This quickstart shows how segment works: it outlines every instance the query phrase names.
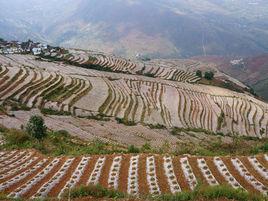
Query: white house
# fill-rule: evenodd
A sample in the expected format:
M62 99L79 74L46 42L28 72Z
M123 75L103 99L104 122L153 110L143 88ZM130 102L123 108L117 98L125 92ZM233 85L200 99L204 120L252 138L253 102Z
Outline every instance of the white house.
M36 55L40 55L41 54L41 50L43 49L40 48L33 48L32 51L33 54Z

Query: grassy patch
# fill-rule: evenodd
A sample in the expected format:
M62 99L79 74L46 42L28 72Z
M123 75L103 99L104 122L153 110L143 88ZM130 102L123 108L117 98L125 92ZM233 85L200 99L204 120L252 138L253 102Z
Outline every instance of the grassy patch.
M95 115L83 117L79 117L81 118L83 118L90 119L100 121L110 121L110 118L107 116L103 114L99 114Z
M121 192L115 190L107 189L99 185L93 186L95 185L90 185L88 186L82 186L75 188L70 191L70 193L66 192L63 197L66 198L70 197L72 199L86 197L90 196L96 198L114 198L112 199L125 198L129 196Z
M71 112L63 111L54 110L50 108L41 108L40 110L42 114L47 115L57 115L61 116L59 115L66 116L70 116L71 114Z
M198 143L199 144L189 142L181 143L178 144L174 152L175 155L189 154L203 156L214 156L235 155L254 155L263 153L267 153L268 149L268 139L249 139L247 138L234 136L229 138L228 142L224 141L224 137L218 136L217 138L211 141L205 141Z
M129 145L131 146L128 146L128 153L140 153L140 149L137 147L133 145Z
M184 201L205 200L210 200L227 199L235 201L267 201L268 199L267 197L263 197L262 195L258 194L253 194L248 192L241 189L235 189L230 186L226 185L220 185L218 186L199 186L191 192L183 192L173 195L162 195L153 199L161 201Z
M31 108L29 107L25 104L21 103L14 99L10 99L12 100L8 100L3 103L4 104L0 106L0 108L5 108L10 107L10 110L13 111L17 111L21 110L26 111L30 111Z
M66 88L62 86L59 87L45 95L43 98L50 101L57 101L57 98L62 94L66 93L68 91L67 88Z
M14 129L8 129L4 128L0 130L3 133L6 143L0 147L0 149L6 149L10 150L17 149L35 149L46 155L52 156L67 155L72 156L76 156L92 154L102 154L123 153L127 153L127 149L124 148L117 145L106 143L96 139L89 143L79 139L80 138L73 137L66 131L63 130L54 132L48 132L48 135L44 139L40 141L31 137L27 132Z
M235 189L228 185L212 186L205 186L199 185L192 191L186 191L175 194L165 194L158 196L139 195L141 200L168 201L186 201L209 200L213 200L226 199L234 201L267 201L268 198L261 195L253 194L245 191L241 189ZM99 185L95 186L89 185L91 186L81 186L70 190L70 192L65 192L64 197L66 199L70 197L72 199L77 199L85 197L100 198L109 198L115 200L124 198L125 199L130 199L131 197L124 193L115 190L107 189Z
M146 126L147 126L151 129L166 129L166 126L159 124L146 124Z
M116 119L117 123L126 125L127 126L133 126L137 125L134 121L130 121L124 118L120 118L116 117Z
M189 132L193 132L200 133L200 132L210 135L214 135L219 133L214 133L211 131L201 128L183 128L173 127L171 131L169 132L173 135L178 135L178 133L185 132L185 133Z

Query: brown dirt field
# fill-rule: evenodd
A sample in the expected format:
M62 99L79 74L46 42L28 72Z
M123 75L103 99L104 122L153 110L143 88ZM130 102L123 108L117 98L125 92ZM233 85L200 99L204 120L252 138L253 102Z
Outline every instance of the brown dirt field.
M76 186L82 185L86 185L91 173L92 173L93 170L95 165L98 158L98 156L92 156L90 160L89 161L88 165L86 167L84 172Z
M205 185L209 185L206 179L203 175L201 171L198 166L197 159L197 157L188 157L189 163L195 176L196 176L197 181L200 182Z
M45 162L42 166L32 173L23 179L16 183L10 186L9 188L5 189L5 193L10 193L12 190L17 188L21 186L31 179L35 176L45 167L46 163Z
M177 178L177 180L183 192L184 191L189 191L190 189L190 188L183 173L183 171L181 167L180 160L180 158L179 157L175 157L174 156L173 161L174 172Z
M170 189L167 178L166 178L164 169L163 165L164 161L162 157L163 156L156 155L155 158L156 174L158 180L158 184L161 192L162 194L167 193L171 193L170 190Z
M234 176L240 185L246 189L250 190L250 191L255 193L259 193L259 191L257 191L257 190L253 188L253 186L248 183L245 179L245 178L241 176L237 170L236 170L231 161L231 158L229 157L221 157L222 160L231 174Z
M22 169L17 172L16 172L13 174L3 179L0 179L0 183L2 183L11 179L24 172L28 169L32 168L34 166L40 161L43 159L41 158L38 159L32 163L30 164L26 167Z
M267 169L268 169L268 162L265 160L264 155L260 155L262 156L258 156L256 157L261 164Z
M119 179L118 190L122 192L127 192L128 175L129 165L130 159L130 155L122 155L121 168L121 170L119 174Z
M139 160L138 179L139 178L138 180L139 184L139 194L145 194L149 192L149 186L147 181L146 166L146 155L141 154Z
M59 194L61 190L65 185L72 175L72 174L75 170L77 166L81 160L81 157L78 157L74 159L74 160L68 169L66 173L61 179L59 183L53 188L51 190L48 194L49 197L55 197Z
M213 175L220 185L221 184L228 184L228 183L220 173L215 165L213 161L213 158L209 157L208 157L206 158L205 159L207 164Z
M108 182L109 174L113 160L113 158L116 156L114 155L111 155L107 156L103 167L101 173L100 179L99 180L99 184L104 187L107 188L108 188Z
M147 181L146 168L146 157L155 156L156 174L158 183L161 193L171 193L167 178L165 174L163 163L164 164L163 155L143 154L139 154L138 172L139 192L141 196L149 193L149 186ZM120 171L119 173L118 190L122 192L127 192L127 186L130 157L136 154L121 154L122 158ZM70 166L57 185L52 188L48 195L50 197L56 197L69 179L83 157L81 156L74 159ZM62 157L57 165L50 171L48 175L33 186L22 196L28 198L35 194L41 187L45 183L52 179L62 166L67 159L67 157ZM249 191L259 194L259 192L243 177L239 173L235 168L231 161L231 157L221 157L221 158L230 172L243 187ZM175 174L182 190L186 191L190 189L183 173L180 162L180 157L174 157L172 160ZM54 158L47 158L48 160L44 165L20 181L5 189L4 193L9 193L22 186L41 172ZM101 174L99 182L103 187L108 187L108 178L113 158L119 154L115 154L113 155L104 155L106 158ZM209 185L198 166L197 159L199 157L193 156L188 156L189 163L197 179L205 185ZM93 155L90 160L80 180L77 185L86 184L91 173L99 157L103 155ZM243 156L244 157L238 157L250 173L254 177L266 186L268 185L268 181L257 172L249 162L247 157ZM227 183L224 178L219 172L213 161L213 157L204 157L213 175L220 184L225 184ZM36 156L40 158L27 167L10 176L6 179L2 179L2 184L5 180L9 180L12 178L34 166L41 160L46 157L35 151L32 157ZM267 165L267 161L260 155L256 158Z
M9 163L5 164L5 167L11 164L12 164L17 161L24 157L26 154L27 156L27 152L25 152L25 153L21 155L21 156L16 159L11 160Z
M28 198L34 195L38 190L39 189L40 189L42 185L50 180L60 168L63 164L65 162L66 158L61 158L59 163L50 171L46 177L41 180L35 185L26 193L25 192L24 197Z
M17 150L16 152L9 156L9 157L5 159L3 160L8 160L13 158L18 152ZM9 152L5 153L2 157L5 157L8 153ZM0 160L0 163L4 161L2 160Z
M15 169L21 165L23 165L25 162L26 161L22 162L13 167L11 167L7 170L3 171L0 171L0 174L3 174L8 172L14 169ZM31 158L35 157L39 157L38 156L35 152L31 157ZM25 166L27 167L23 169L25 169L29 167L29 165L31 165L34 161L27 166Z
M259 174L254 168L249 161L247 157L241 157L239 158L241 161L251 174L253 176L259 181L265 185L266 186L268 186L268 181Z

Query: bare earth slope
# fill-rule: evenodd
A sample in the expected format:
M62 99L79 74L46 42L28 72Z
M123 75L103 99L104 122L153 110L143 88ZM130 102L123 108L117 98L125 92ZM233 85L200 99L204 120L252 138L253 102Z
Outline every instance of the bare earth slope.
M72 66L57 62L47 62L36 60L33 56L17 55L10 56L0 56L0 62L2 65L0 69L0 83L1 91L0 99L3 104L9 101L16 101L31 107L47 108L59 111L64 111L72 114L76 116L93 116L99 114L118 118L127 124L132 122L157 125L158 124L168 127L199 128L214 132L231 133L237 133L241 135L263 137L267 137L267 129L268 115L267 104L248 95L242 93L238 93L222 88L204 85L192 84L185 82L176 82L159 78L154 78L143 76L100 71Z

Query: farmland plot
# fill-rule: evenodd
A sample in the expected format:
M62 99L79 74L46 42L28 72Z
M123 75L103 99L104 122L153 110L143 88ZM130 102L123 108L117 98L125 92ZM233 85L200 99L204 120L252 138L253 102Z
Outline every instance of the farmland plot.
M211 186L219 185L227 183L234 188L240 188L252 192L264 194L268 193L267 184L267 162L265 155L254 156L246 158L244 157L216 157L168 156L143 154L137 155L105 155L86 157L88 156L72 158L64 157L49 158L32 151L2 151L0 157L0 161L7 161L8 167L0 167L0 191L11 197L37 198L51 196L60 198L65 191L78 185L84 182L95 185L101 182L111 189L119 189L132 195L147 194L158 195L164 192L174 194L189 189L193 190L198 181ZM126 188L122 189L120 186L123 181L127 181ZM16 163L16 158L21 158L20 163ZM140 177L141 172L145 173L146 177ZM25 156L31 160L26 160ZM144 189L140 188L143 185Z

